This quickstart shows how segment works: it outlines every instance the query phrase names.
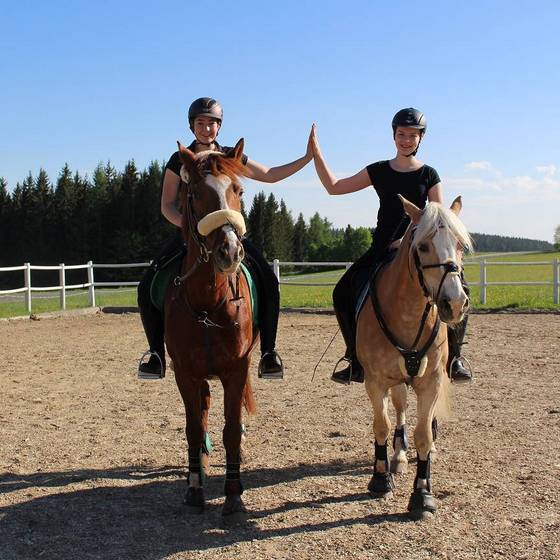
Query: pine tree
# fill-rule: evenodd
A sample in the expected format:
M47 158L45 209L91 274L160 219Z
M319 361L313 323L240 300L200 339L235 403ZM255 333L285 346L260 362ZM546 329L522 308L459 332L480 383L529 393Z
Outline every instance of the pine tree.
M278 218L279 206L273 193L270 194L266 201L264 209L264 227L263 231L264 235L263 244L263 254L267 259L271 260L279 257L275 256L279 253L279 241L276 235L278 228Z
M265 207L266 201L265 194L262 190L253 199L247 222L247 236L254 245L262 252L264 247L265 231L265 227L264 223L265 217Z
M277 215L276 219L274 236L276 240L276 255L273 257L283 261L293 261L293 250L294 228L293 218L287 208L285 202L281 200L280 205L280 209Z
M308 251L307 242L307 227L302 213L300 213L297 221L294 227L293 234L293 257L295 262L303 262L307 260Z

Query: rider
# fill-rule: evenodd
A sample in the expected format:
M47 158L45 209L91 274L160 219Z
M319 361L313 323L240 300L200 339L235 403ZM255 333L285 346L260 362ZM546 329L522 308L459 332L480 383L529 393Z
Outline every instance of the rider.
M427 127L427 122L423 113L413 108L406 108L397 112L392 121L393 137L397 152L393 159L377 162L369 165L354 175L338 180L327 165L321 152L314 124L311 135L314 155L314 162L318 176L330 195L340 195L358 191L372 185L381 199L372 247L348 269L337 284L333 292L333 301L337 318L347 347L344 359L348 362L348 366L332 375L333 380L340 383L363 382L363 369L356 356L355 343L356 330L355 311L359 290L365 285L373 268L390 250L398 247L410 220L405 213L397 194L401 194L420 208L424 208L426 201L443 202L441 181L436 170L417 159L416 154ZM460 381L471 381L471 373L464 365L460 354L465 332L467 317L454 329L448 327L449 355L448 369L453 380Z
M279 291L277 279L266 260L254 245L247 239L243 239L245 259L256 285L259 299L258 318L262 356L259 365L259 376L265 378L283 378L283 368L282 361L275 349L275 345L279 310ZM164 322L162 314L151 302L150 289L153 278L158 268L172 256L185 248L179 228L176 235L153 262L142 278L138 287L138 303L144 329L149 343L150 357L148 361L140 364L138 375L144 379L160 379L165 373ZM209 150L228 153L232 148L219 145L216 140L222 123L223 113L221 105L213 98L203 97L193 101L188 112L189 127L196 139L187 147L195 153ZM178 191L182 181L180 176L181 164L178 151L171 155L164 172L161 200L161 212L168 221L181 229L181 213L177 206ZM277 167L269 168L248 158L244 154L243 161L248 171L247 178L267 183L275 183L292 175L305 166L312 158L311 146L309 141L305 155L292 162Z

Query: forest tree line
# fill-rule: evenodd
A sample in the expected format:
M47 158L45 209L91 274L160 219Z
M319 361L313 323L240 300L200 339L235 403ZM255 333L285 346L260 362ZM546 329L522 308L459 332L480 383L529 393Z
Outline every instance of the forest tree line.
M0 177L0 267L17 266L27 262L34 264L54 265L63 262L67 264L83 264L90 260L96 263L125 263L149 261L157 255L176 229L160 215L160 200L163 166L154 160L145 170L139 170L131 159L120 172L109 163L97 165L91 177L82 176L65 165L54 184L42 168L34 178L31 173L10 192L4 179ZM335 228L328 220L316 213L307 222L301 213L295 219L283 200L260 191L243 210L248 228L247 236L260 248L267 259L285 261L354 261L371 245L374 231L366 227ZM553 248L548 242L473 233L477 251L494 251L549 250Z

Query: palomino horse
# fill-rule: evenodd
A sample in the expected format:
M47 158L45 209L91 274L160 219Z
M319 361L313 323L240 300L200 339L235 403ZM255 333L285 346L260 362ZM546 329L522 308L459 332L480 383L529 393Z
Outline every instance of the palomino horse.
M451 326L459 323L468 308L469 302L461 283L461 248L472 248L471 238L458 216L462 206L460 196L455 200L449 210L436 203L428 203L423 211L404 198L400 197L407 215L412 219L394 260L379 270L370 286L370 295L359 316L357 326L357 356L365 371L365 387L371 402L374 414L373 428L375 440L374 473L368 487L373 497L386 497L392 495L393 481L387 456L387 439L391 429L387 408L389 389L397 412L398 428L395 433L392 472L402 472L406 463L406 436L402 429L406 399L405 383L412 386L417 396L417 422L414 434L414 441L418 456L416 477L408 508L415 517L431 516L437 510L431 490L430 453L433 443L432 423L435 418L436 404L446 403L449 380L445 370L448 355L447 328L440 328L440 319Z
M246 511L241 496L243 489L240 478L241 417L243 405L250 414L256 409L249 376L250 354L258 335L253 330L251 299L247 280L239 268L245 253L240 238L245 232L245 224L240 210L242 189L238 178L245 173L242 162L243 138L228 155L209 151L195 154L179 144L179 153L182 163L181 176L187 187L181 194L183 219L182 230L187 249L182 265L182 274L167 290L165 302L166 346L174 364L175 378L186 409L186 432L188 447L189 485L184 502L190 512L201 513L204 507L203 480L208 461L207 431L210 396L208 377L218 377L223 385L225 425L223 431L223 441L226 453L225 501L222 512L224 519L237 520L245 517Z

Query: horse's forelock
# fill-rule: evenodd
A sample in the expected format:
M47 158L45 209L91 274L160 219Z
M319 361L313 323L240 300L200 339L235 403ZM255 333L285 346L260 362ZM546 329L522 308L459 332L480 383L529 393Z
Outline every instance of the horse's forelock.
M451 232L451 233L464 248L470 251L473 247L472 239L463 223L454 212L435 202L431 202L426 205L415 231L414 238L411 245L411 250L415 250L419 244L435 235L441 226Z
M226 175L233 181L237 179L241 176L247 176L247 169L240 159L228 157L221 153L209 150L197 153L197 170L201 176L208 172L215 176Z

